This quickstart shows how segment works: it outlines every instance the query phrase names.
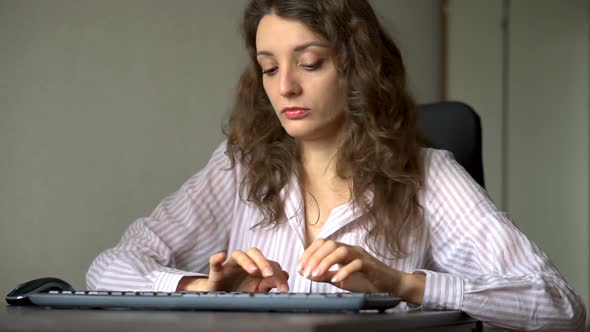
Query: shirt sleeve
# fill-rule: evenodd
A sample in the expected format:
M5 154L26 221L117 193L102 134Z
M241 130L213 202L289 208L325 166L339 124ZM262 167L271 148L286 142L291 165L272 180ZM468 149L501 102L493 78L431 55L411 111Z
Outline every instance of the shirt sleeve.
M452 157L448 151L428 149L426 161L425 213L432 251L432 261L428 269L418 270L426 274L426 281L423 308L433 310L461 310L475 318L496 326L521 330L548 330L557 331L582 330L586 319L585 307L580 297L566 282L545 254L514 225L507 214L498 210L487 194Z
M149 217L138 219L130 225L116 246L99 254L92 263L86 275L87 288L94 290L175 291L181 277L189 275L203 275L197 272L207 267L210 255L227 248L229 224L232 218L233 205L237 195L236 174L236 167L232 168L229 159L225 153L227 144L224 142L216 149L206 167L183 184L180 189L163 200L159 204Z

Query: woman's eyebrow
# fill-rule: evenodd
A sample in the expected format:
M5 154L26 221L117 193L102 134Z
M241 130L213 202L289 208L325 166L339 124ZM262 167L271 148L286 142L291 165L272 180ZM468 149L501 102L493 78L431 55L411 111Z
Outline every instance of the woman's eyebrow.
M297 46L293 48L293 52L297 53L301 52L307 48L313 46L326 48L330 48L328 44L320 41L310 41ZM262 50L261 51L257 51L257 56L274 56L273 52Z

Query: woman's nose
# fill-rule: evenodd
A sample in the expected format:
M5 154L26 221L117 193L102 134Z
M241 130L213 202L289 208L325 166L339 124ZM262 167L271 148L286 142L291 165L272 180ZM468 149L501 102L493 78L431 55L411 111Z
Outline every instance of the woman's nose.
M290 70L284 70L280 73L279 88L280 95L284 97L289 97L299 95L301 92L301 86L295 74Z

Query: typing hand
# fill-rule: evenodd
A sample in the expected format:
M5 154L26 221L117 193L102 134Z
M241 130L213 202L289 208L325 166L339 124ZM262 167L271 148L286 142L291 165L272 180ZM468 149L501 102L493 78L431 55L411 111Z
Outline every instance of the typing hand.
M288 275L277 262L266 259L257 248L251 248L245 252L240 250L233 251L230 258L226 261L226 253L222 252L215 254L210 257L210 272L202 290L213 291L235 291L258 292L267 292L276 287L280 292L286 292L289 290L287 281Z
M297 269L300 274L311 280L321 282L328 282L339 288L355 292L365 292L369 293L382 292L390 293L406 301L417 303L422 303L424 288L424 276L420 274L409 274L391 268L368 253L361 246L353 246L331 240L317 239L305 250L299 261ZM339 270L333 271L329 269L335 265L339 266Z

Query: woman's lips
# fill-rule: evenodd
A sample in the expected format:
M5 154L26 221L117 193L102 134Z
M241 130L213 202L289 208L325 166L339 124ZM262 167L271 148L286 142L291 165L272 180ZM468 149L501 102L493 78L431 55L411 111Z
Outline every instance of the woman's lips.
M282 110L282 112L287 118L292 119L299 119L305 117L310 111L310 109L299 107L287 107Z

